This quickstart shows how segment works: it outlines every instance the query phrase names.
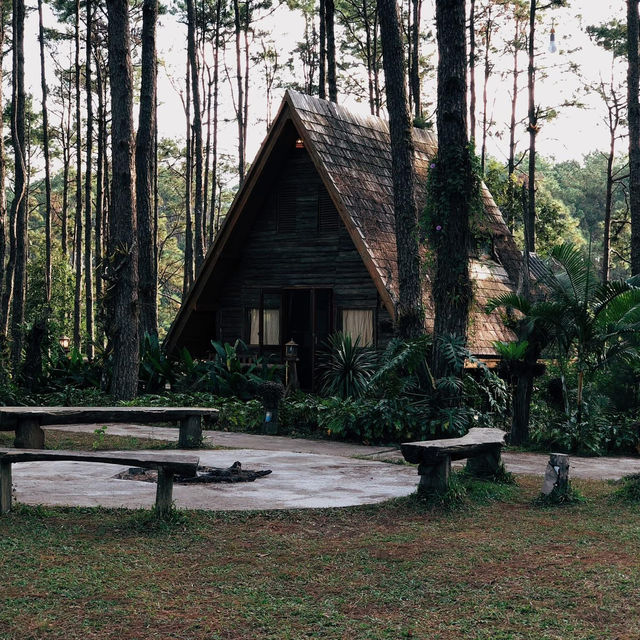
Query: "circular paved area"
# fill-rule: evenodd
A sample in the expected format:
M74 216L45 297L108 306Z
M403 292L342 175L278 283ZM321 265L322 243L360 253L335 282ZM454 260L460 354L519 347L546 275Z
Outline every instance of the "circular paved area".
M229 467L238 459L246 469L256 470L271 469L273 473L250 483L174 485L174 500L177 507L213 510L243 510L340 507L379 502L411 494L416 488L418 477L415 467L388 463L381 460L399 462L403 458L397 449L324 441L316 441L249 434L205 431L206 442L230 449L188 451L200 457L201 464L217 467ZM68 462L34 462L13 465L13 476L17 501L29 504L119 507L149 507L155 502L155 484L114 478L127 467L103 464ZM616 479L631 473L640 473L640 458L579 458L571 455L571 476L598 479ZM515 473L543 476L548 458L547 454L505 452L503 456L507 469ZM172 440L177 440L178 429L116 424L108 424L107 430L109 434ZM93 432L97 425L74 425L48 428L59 430Z
M201 464L227 468L239 459L245 469L256 470L271 469L272 473L253 482L175 485L173 495L176 506L180 508L215 510L245 510L340 507L379 502L413 493L418 479L416 471L411 467L335 456L241 449L237 450L205 450L188 452L199 456ZM128 468L119 465L73 462L30 462L13 464L13 477L17 501L28 504L121 507L149 507L154 504L156 484L113 477Z

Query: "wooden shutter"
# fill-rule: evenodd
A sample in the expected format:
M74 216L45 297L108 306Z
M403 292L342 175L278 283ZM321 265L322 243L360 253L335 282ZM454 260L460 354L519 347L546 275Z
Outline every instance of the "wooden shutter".
M281 184L278 193L277 205L278 211L278 232L292 232L296 230L296 209L297 189L295 184Z
M322 232L326 231L330 232L337 231L339 228L340 220L339 215L328 192L323 184L319 185L318 200L318 230Z

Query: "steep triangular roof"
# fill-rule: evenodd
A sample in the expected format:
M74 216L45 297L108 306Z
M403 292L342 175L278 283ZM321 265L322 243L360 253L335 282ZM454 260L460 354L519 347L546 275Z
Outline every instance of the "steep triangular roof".
M390 142L388 121L374 116L362 116L336 104L289 90L286 94L278 114L241 188L236 196L218 236L208 252L202 267L167 336L166 345L170 351L175 345L208 280L212 275L238 225L240 218L288 123L292 122L297 133L301 138L377 288L383 302L393 318L398 294ZM494 355L492 341L513 339L512 333L505 328L497 313L486 316L482 308L488 299L512 289L518 276L520 254L500 212L487 189L483 187L485 215L482 224L493 240L494 259L471 260L471 271L474 282L475 303L470 324L470 344L473 352L480 355ZM429 164L436 152L436 138L427 130L414 128L415 158L419 204L424 203L426 180ZM425 278L425 302L428 330L434 325L430 289Z

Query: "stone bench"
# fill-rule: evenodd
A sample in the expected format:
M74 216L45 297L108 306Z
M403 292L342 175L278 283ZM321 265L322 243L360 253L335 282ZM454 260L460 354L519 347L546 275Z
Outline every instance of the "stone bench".
M409 463L417 464L420 477L418 493L427 493L444 489L448 486L452 460L467 459L467 470L475 476L486 477L498 473L501 468L501 450L505 443L505 431L492 428L472 428L464 437L401 444L401 450L404 457Z
M178 444L179 448L196 448L200 445L202 437L202 417L207 416L217 420L218 410L211 408L169 407L0 407L0 431L16 431L14 446L18 448L43 449L45 439L42 426L92 423L136 423L145 424L163 422L178 422L180 430Z
M192 477L196 475L199 462L198 456L189 455L124 452L93 452L31 449L0 449L0 514L9 512L11 508L12 474L11 465L15 463L44 461L48 462L71 461L104 463L140 467L158 470L156 495L156 513L162 517L171 509L174 475Z

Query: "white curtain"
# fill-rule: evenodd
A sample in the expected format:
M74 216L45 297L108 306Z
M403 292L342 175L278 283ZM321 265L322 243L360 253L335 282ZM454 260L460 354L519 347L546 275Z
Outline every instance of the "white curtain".
M359 346L373 346L373 310L342 310L342 323L343 333L351 336L353 343L360 336Z
M264 309L263 314L263 329L264 333L263 340L263 345L280 345L280 326L279 309ZM260 310L256 308L249 310L250 330L250 337L249 341L251 345L257 345L260 343L259 338L259 326Z
M280 345L280 324L279 309L264 309L263 316L263 328L264 332L263 343L265 345Z
M252 345L259 345L259 309L255 308L249 310L250 320L250 336L249 343Z

